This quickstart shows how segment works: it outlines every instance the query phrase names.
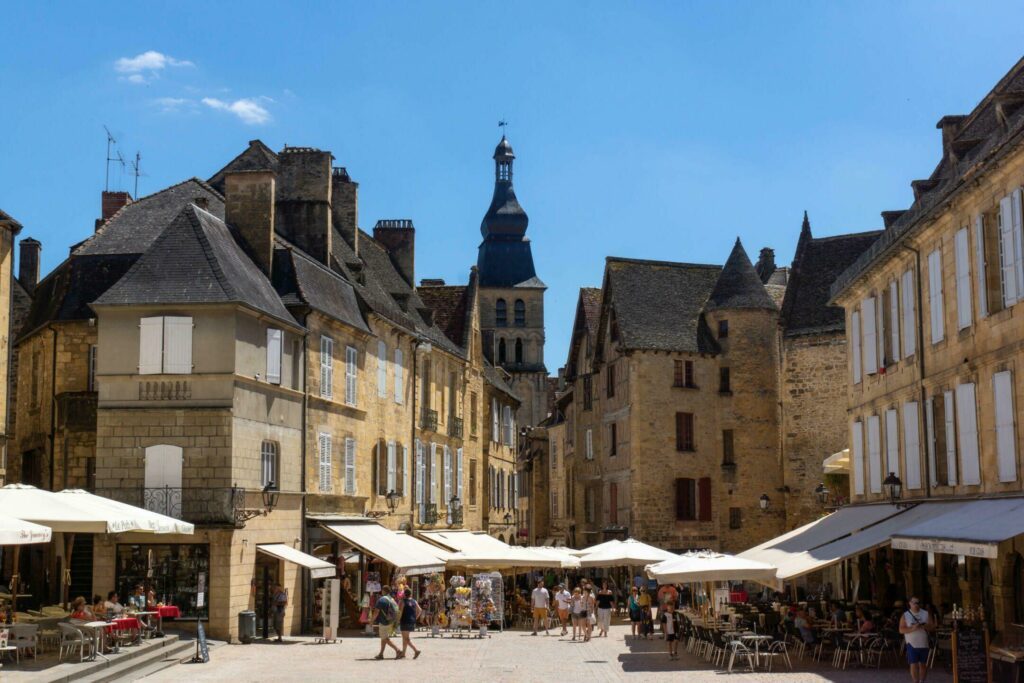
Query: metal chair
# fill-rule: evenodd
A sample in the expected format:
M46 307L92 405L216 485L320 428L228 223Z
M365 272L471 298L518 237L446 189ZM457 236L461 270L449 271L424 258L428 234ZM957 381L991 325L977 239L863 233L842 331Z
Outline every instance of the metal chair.
M771 672L774 659L778 657L784 660L788 668L792 671L793 667L789 656L787 644L785 638L780 638L773 641L766 649L761 652L761 656L766 658L768 662L766 671Z
M739 640L732 640L727 645L729 651L728 672L732 673L735 660L737 656L746 658L748 666L751 672L755 672L754 651Z
M60 646L58 658L61 662L65 653L71 655L77 648L80 656L79 662L84 661L87 649L91 654L93 647L93 641L81 630L70 624L64 623L58 623L58 628L61 634Z

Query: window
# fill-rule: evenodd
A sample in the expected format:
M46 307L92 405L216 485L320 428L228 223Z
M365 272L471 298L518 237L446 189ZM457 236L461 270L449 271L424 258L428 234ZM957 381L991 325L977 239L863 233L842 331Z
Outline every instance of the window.
M975 218L974 236L975 240L975 265L978 300L978 311L979 317L983 318L988 315L988 286L986 268L986 237L985 233L986 227L984 214L978 214Z
M470 459L469 464L469 504L474 507L477 503L477 459Z
M741 508L735 507L731 507L729 510L729 529L740 529L742 525L742 521Z
M175 495L182 487L183 450L180 446L166 445L154 445L146 448L144 454L144 487L152 492L144 508L163 514L180 517L180 502L175 501Z
M283 345L283 333L281 329L267 328L266 359L266 379L268 383L281 385Z
M404 399L404 352L400 349L396 348L394 352L394 401L398 404L402 404Z
M893 280L890 284L889 289L888 307L889 309L889 322L888 357L891 364L900 360L900 308L899 287L897 281Z
M461 504L464 500L463 495L463 471L464 453L463 448L458 448L456 451L456 458L455 477L456 483L455 488L455 492Z
M377 494L380 496L386 496L389 492L397 490L397 445L395 441L380 441L378 444L378 486Z
M514 304L514 321L516 326L523 327L526 325L526 311L525 302L521 299L517 299Z
M303 365L303 355L305 339L292 339L291 364L291 378L292 376L291 388L297 390L304 390L303 383L304 378Z
M676 420L676 447L677 451L694 451L694 415L691 413L678 412L675 414Z
M513 446L513 418L512 411L510 406L503 406L503 443L508 446Z
M729 327L728 320L718 320L718 338L723 339L728 337Z
M868 417L867 422L868 460L868 464L870 491L873 493L881 493L881 486L883 478L881 469L880 416L874 415Z
M192 339L193 323L191 317L164 316L140 318L140 339L139 374L190 374L192 370Z
M588 374L583 377L583 410L591 410L592 408L593 389L592 384L592 375Z
M899 450L898 417L896 409L889 409L885 411L886 467L882 469L882 474L893 473L898 477L901 477L899 461Z
M720 384L719 393L731 393L730 376L730 369L727 367L722 367L719 372L720 376Z
M346 389L345 400L346 404L353 406L357 405L357 390L358 352L355 347L349 346L346 349Z
M851 355L852 372L854 384L859 384L862 379L861 331L859 311L853 311L851 315L851 329L850 336L852 348Z
M452 451L448 445L444 445L443 450L443 477L442 481L443 487L443 496L442 505L448 505L452 495L452 482L453 474Z
M425 495L426 461L425 445L417 439L415 442L416 455L415 474L415 503L419 508L421 521L424 515Z
M515 356L514 356L516 364L520 364L524 363L523 344L522 339L515 339Z
M1013 482L1017 480L1016 451L1014 421L1014 403L1012 374L1008 371L1004 371L993 374L993 386L995 414L997 469L999 482Z
M550 513L552 517L557 517L559 513L558 508L558 497L557 492L551 492L551 509Z
M690 478L676 478L676 519L682 521L711 521L711 478L702 478L698 480Z
M505 339L499 339L498 344L498 364L505 364L507 360L507 348Z
M611 482L609 485L609 523L612 525L618 525L618 487L616 482Z
M944 310L942 282L941 250L937 249L928 254L928 272L930 332L930 341L934 345L944 339Z
M279 454L278 443L271 441L263 441L261 445L261 469L260 486L265 487L270 486L276 489L280 489L280 481L278 473L279 461Z
M377 368L377 389L378 397L383 398L387 397L387 364L388 356L386 343L382 340L378 340Z
M608 364L606 367L606 381L607 379L606 395L610 398L615 396L615 368L614 364Z
M588 428L585 433L585 459L592 460L593 458L592 429Z
M680 360L674 360L674 372L673 387L682 387L686 386L685 381L684 361Z
M863 329L863 370L865 374L871 375L876 373L878 369L878 344L876 328L877 323L876 312L876 301L874 297L868 297L861 301L861 322Z
M722 462L723 466L731 466L735 465L734 445L734 430L730 429L722 430L723 452L723 458Z
M932 486L944 485L955 485L957 481L956 440L954 394L950 390L935 395L926 402L926 434Z
M975 388L974 383L965 383L957 386L955 391L957 430L960 461L961 483L965 485L981 485L981 474L980 469Z
M904 453L906 464L906 477L905 484L908 489L916 490L921 488L921 465L920 456L918 402L908 402L903 404L903 423L904 431L903 435Z
M411 476L410 459L410 454L408 446L401 445L402 456L399 465L400 469L398 479L398 488L397 492L404 497L410 493L409 478Z
M330 493L332 489L332 437L329 433L320 432L318 437L319 453L319 492L324 493Z
M956 232L954 241L955 253L955 267L957 314L958 330L965 329L971 325L973 313L972 306L971 278L969 252L969 232L966 226Z
M914 277L912 271L908 270L902 274L901 298L902 296L903 357L906 358L914 355L916 351L916 322Z
M344 462L344 474L345 478L344 487L344 491L346 495L355 495L357 491L356 472L356 442L354 438L350 437L346 437L345 441Z
M852 458L852 473L855 495L863 495L865 491L864 480L864 459L863 436L863 426L861 420L853 421L851 426Z
M478 432L478 397L476 392L470 392L470 432L472 436L476 436Z
M438 447L436 443L430 443L430 450L429 479L429 503L436 504L438 481Z
M492 422L491 441L495 443L500 443L499 419L500 420L498 403L496 398L492 398L491 413Z
M557 469L558 449L558 444L556 440L552 439L549 446L551 457L551 466L552 470Z
M495 308L495 318L496 326L501 327L507 326L507 305L505 299L500 298L496 301Z
M1022 219L1021 214L1021 189L1017 188L1010 194L1000 200L998 217L999 235L999 248L1001 272L1002 300L1004 308L1010 307L1019 301L1024 293L1024 259L1021 228Z
M88 353L88 369L87 390L91 392L97 391L96 375L97 361L97 345L90 345Z
M609 426L609 456L617 456L617 424L613 421Z
M428 410L433 408L433 393L431 390L432 364L430 358L424 358L421 385L422 399L421 397L422 408ZM415 387L413 387L412 391L415 391Z
M596 504L595 497L595 491L592 487L585 489L585 522L592 523L595 521Z
M321 336L320 343L320 396L324 398L333 398L333 339L326 336Z

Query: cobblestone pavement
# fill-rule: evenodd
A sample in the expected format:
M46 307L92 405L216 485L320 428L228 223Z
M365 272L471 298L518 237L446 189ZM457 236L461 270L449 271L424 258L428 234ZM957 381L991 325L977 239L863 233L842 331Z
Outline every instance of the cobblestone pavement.
M552 635L532 637L528 632L516 631L497 633L486 639L431 638L425 633L416 633L412 642L424 652L420 658L396 661L389 648L386 661L374 661L378 640L356 634L346 635L340 644L315 644L311 638L289 638L282 644L223 645L212 649L209 664L181 664L148 677L144 681L301 681L309 683L320 681L428 680L488 682L579 681L598 683L609 681L685 681L691 683L728 680L743 683L811 683L830 680L842 683L907 683L911 680L905 666L865 670L836 671L830 666L794 662L795 671L735 673L727 678L705 661L681 652L679 661L669 661L663 640L633 641L628 638L629 626L615 625L608 638L596 638L587 643L574 642L552 630ZM953 678L938 666L928 676L929 683L949 683Z

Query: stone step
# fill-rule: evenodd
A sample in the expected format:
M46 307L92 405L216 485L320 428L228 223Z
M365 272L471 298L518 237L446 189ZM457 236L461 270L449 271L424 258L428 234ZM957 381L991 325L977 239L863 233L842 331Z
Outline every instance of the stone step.
M172 636L175 640L153 648L134 657L118 660L86 676L75 678L76 683L107 683L111 681L136 680L142 677L142 670L158 666L162 668L176 664L182 659L187 657L195 647L191 641L182 641L176 636Z
M180 658L193 647L192 641L182 641L178 635L172 634L159 639L145 641L141 646L123 647L117 655L111 655L111 662L98 657L95 661L79 662L73 659L35 671L4 671L14 681L24 681L34 683L96 682L116 680L136 668L144 667L169 657Z

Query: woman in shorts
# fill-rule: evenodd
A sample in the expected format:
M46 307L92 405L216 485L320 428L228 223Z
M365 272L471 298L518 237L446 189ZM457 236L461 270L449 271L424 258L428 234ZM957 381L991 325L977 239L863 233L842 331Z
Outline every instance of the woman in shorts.
M586 633L586 623L587 619L586 602L578 585L573 592L571 600L572 626L573 630L572 635L572 640L576 641L577 630L582 638Z
M412 593L410 589L405 589L401 603L400 628L402 643L402 648L400 657L404 659L407 648L412 648L415 660L422 652L411 643L411 633L415 631L416 625L422 611L417 601L412 598Z

